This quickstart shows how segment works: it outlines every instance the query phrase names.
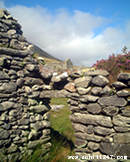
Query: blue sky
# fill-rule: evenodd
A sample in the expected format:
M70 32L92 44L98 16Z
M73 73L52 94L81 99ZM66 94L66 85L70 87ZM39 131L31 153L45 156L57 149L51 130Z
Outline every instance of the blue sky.
M25 37L30 41L40 46L40 47L53 55L62 59L71 58L75 64L92 65L98 59L107 58L109 54L115 53L119 53L122 47L125 45L130 49L130 10L129 8L130 4L130 0L19 0L0 0L0 7L6 7L14 17L19 20L22 25Z

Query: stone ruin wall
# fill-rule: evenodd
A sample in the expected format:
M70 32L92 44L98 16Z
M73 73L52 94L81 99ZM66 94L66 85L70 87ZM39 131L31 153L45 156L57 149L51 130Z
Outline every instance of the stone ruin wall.
M130 160L130 100L130 73L123 73L119 74L117 81L110 85L105 73L99 73L97 76L96 71L88 73L85 77L75 79L74 82L76 90L76 93L72 93L68 102L69 102L72 113L70 118L75 132L76 141L75 139L75 149L76 155L82 156L83 155L104 155L123 156L127 156Z
M50 108L48 104L48 100L43 98L38 98L43 88L44 83L39 71L38 61L33 58L31 50L29 50L31 46L22 35L21 27L13 17L5 10L0 10L0 161L9 160L13 159L14 161L17 159L21 159L24 153L31 154L33 150L38 144L42 145L43 154L47 153L51 145L50 140L50 125L47 113Z
M96 155L127 155L130 159L130 109L129 105L130 101L129 97L130 95L130 73L121 73L118 77L118 81L110 85L109 81L107 78L108 72L101 70L88 70L84 71L80 70L67 69L63 72L59 73L40 64L37 60L33 58L33 53L31 52L30 45L23 36L20 25L11 17L7 11L3 10L0 13L0 150L6 157L6 159L10 159L14 156L19 159L23 153L27 152L31 154L33 150L38 144L42 144L43 154L46 154L49 150L51 145L50 140L50 124L48 120L48 113L50 109L49 100L53 97L67 97L69 106L72 113L70 117L75 133L75 151L77 155L89 155L87 154Z

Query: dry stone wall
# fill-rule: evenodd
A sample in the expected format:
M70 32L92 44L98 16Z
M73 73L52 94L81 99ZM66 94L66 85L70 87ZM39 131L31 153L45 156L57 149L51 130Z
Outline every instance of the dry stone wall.
M127 158L130 158L130 97L129 99L130 93L130 73L122 73L118 75L118 80L111 85L110 86L109 81L107 78L107 73L96 73L96 71L86 73L86 76L75 79L73 83L76 90L75 93L71 93L69 101L71 111L72 111L71 119L75 133L76 140L75 141L75 151L77 155L104 155L123 156L127 156Z
M34 148L39 144L42 146L42 150L43 154L47 153L51 145L50 142L50 124L48 120L48 110L50 109L47 98L44 102L44 98L39 98L40 93L43 89L44 83L42 77L39 72L39 68L37 60L33 58L32 53L30 48L31 46L25 39L22 34L21 28L17 21L13 19L9 13L5 10L0 10L0 161L12 161L10 160L18 161L22 158L23 154L31 154Z

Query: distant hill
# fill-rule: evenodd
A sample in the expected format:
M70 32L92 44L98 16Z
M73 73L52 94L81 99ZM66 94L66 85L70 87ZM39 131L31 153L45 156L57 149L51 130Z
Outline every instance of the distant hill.
M36 45L33 44L33 52L36 53L41 57L43 57L56 60L61 61L59 59L55 57L50 54L49 54Z

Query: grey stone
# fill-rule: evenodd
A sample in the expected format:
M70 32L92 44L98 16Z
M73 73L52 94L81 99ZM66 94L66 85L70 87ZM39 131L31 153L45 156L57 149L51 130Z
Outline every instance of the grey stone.
M15 56L24 57L28 55L30 52L30 54L32 53L28 50L19 50L10 48L0 47L0 53L3 53L10 56Z
M81 148L86 146L88 142L86 141L88 140L84 140L82 139L76 138L74 144L76 148Z
M92 142L88 142L88 147L89 149L94 151L98 150L100 145L98 143Z
M118 89L126 88L127 86L127 85L121 82L117 81L113 83L112 82L112 86Z
M76 92L75 85L75 84L70 82L71 83L69 83L64 86L64 90L65 89L68 91L73 93Z
M96 102L97 101L99 97L97 96L87 95L83 95L80 99L81 102Z
M25 85L31 86L36 85L42 85L43 83L43 81L39 78L26 77L25 80Z
M38 99L40 94L40 91L36 91L32 92L32 94L30 94L29 93L28 98L34 99Z
M110 106L103 108L103 112L107 115L110 116L114 116L118 114L119 108L118 108L114 106Z
M112 90L109 86L105 86L100 93L103 95L110 95L112 91Z
M86 146L88 142L86 141L88 140L77 139L79 138L75 139L74 146L75 144L76 148L81 148Z
M34 140L38 139L38 138L40 134L41 133L37 131L32 129L30 133L29 134L28 139L30 140Z
M130 117L130 107L128 106L125 107L125 108L121 110L123 116Z
M0 93L11 93L15 91L16 91L17 87L16 83L12 82L8 82L10 83L3 83L1 87L0 85Z
M9 77L8 74L2 71L0 71L0 80L6 80L7 79L8 81Z
M46 121L42 121L42 122L37 121L36 123L31 123L30 126L31 128L37 131L39 131L45 128L49 128L50 126L50 122Z
M107 106L118 106L123 107L121 106L126 106L127 102L124 98L118 97L115 95L114 96L104 97L99 98L98 102L100 105Z
M95 103L91 103L93 104L88 104L87 107L87 111L93 114L99 114L101 112L101 108L99 104Z
M41 140L29 141L28 146L29 149L33 149L37 147L39 145L41 145L47 143L50 139L50 137L48 137L46 138Z
M113 136L114 140L114 143L125 144L130 144L130 133L120 133L116 134Z
M18 146L14 144L10 144L12 145L8 148L8 154L12 154L11 153L17 152Z
M121 90L117 92L117 95L120 97L126 97L130 96L130 92L126 90Z
M78 106L78 101L77 101L70 99L69 99L68 103L73 106Z
M119 145L118 144L103 142L102 141L100 145L100 149L101 153L103 153L107 155L115 155L118 149Z
M4 128L2 129L8 130L12 127L11 126L10 124L6 124L6 123L0 127Z
M30 107L30 111L34 112L35 113L44 113L48 111L49 110L47 106L43 105L35 105L37 106L32 106Z
M57 83L67 80L68 74L67 72L63 72L63 73L52 77L51 81L54 83Z
M30 120L26 118L22 118L24 119L19 120L18 125L29 125L30 121Z
M124 133L122 132L130 132L130 127L126 127L116 126L113 128L117 131L116 132Z
M104 116L100 115L95 115L85 114L75 113L71 115L71 119L73 122L85 124L95 125L99 125L107 127L112 127L113 126L112 123L111 118L109 117Z
M10 29L9 31L8 29L7 35L8 33L9 37L15 34L16 34L16 30L12 29Z
M88 127L82 124L76 123L72 123L72 125L74 129L75 132L79 132L88 133Z
M130 127L130 118L119 115L117 115L113 117L113 124L116 126L126 127Z
M22 78L18 78L20 79L17 79L16 83L18 87L22 87L24 83L24 79Z
M100 142L102 139L102 137L92 134L89 134L77 132L76 134L75 132L75 137L79 139L90 141Z
M130 80L130 73L120 73L118 76L118 80L121 81L126 81Z
M93 87L91 91L92 94L95 95L100 95L100 94L102 90L102 88L100 87Z
M0 111L4 111L14 108L15 103L14 102L6 101L1 103L2 106L0 106Z
M33 64L27 64L25 68L27 68L25 69L31 72L36 71L37 70L37 66Z
M33 99L28 99L28 106L33 106L38 105L38 104L37 100Z
M92 77L87 76L85 77L78 78L74 80L75 86L78 87L87 88L89 85L92 79Z
M92 83L97 86L103 87L109 83L108 79L103 76L99 75L100 76L97 76L92 79Z
M1 129L0 130L0 140L4 140L9 138L10 134L9 135L9 131Z
M43 79L50 79L52 77L53 71L51 68L40 65L39 70L40 70L40 74Z
M108 128L97 126L98 127L94 127L94 132L99 135L103 135L104 136L109 135L115 132L114 129L110 128L112 129Z
M77 90L80 95L84 95L90 92L91 88L91 87L86 88L78 87L77 86Z
M110 74L105 70L93 70L95 71L90 71L86 72L86 75L93 76L101 75L104 76L108 76Z

